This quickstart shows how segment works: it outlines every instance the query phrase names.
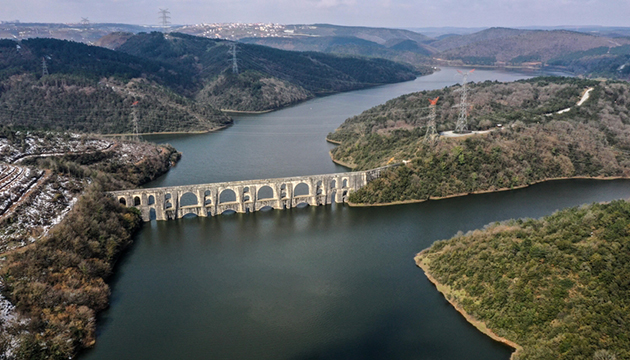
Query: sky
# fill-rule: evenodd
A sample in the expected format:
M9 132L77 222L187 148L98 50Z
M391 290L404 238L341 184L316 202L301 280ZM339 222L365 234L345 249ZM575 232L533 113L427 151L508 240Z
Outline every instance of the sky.
M354 25L401 28L454 26L459 27L481 27L502 26L506 27L588 25L617 26L630 26L630 0L323 0L163 0L157 1L136 0L0 0L0 21L76 23L86 16L91 22L102 23L107 22L150 25L158 22L158 8L170 9L172 24L222 23L227 22L297 24L328 23L342 25Z

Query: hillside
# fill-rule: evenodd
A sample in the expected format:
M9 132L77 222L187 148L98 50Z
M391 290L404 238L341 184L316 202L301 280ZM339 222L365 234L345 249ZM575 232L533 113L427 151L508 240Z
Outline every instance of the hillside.
M572 72L578 74L582 74L594 77L614 78L619 79L630 80L630 45L624 45L611 48L606 46L591 49L584 51L580 51L562 55L548 61L548 65L554 67Z
M525 219L492 224L483 229L435 243L432 247L418 254L416 261L447 299L463 312L479 327L522 346L513 358L525 360L564 359L579 360L602 359L629 359L630 355L628 312L630 303L630 202L616 201L609 204L597 204L564 210L539 220Z
M167 171L181 156L173 147L143 142L96 138L85 134L17 131L3 127L0 131L0 174L2 190L11 192L1 194L2 206L0 213L0 249L3 259L0 265L1 290L0 301L0 359L72 359L82 349L93 346L96 338L96 315L108 307L111 289L106 282L121 252L131 243L134 233L139 229L141 220L137 209L123 207L104 191L137 186L153 179Z
M0 39L24 40L34 38L47 38L80 42L88 44L93 44L100 38L112 32L130 32L135 33L143 31L147 31L152 27L146 26L125 24L107 23L74 24L60 23L39 23L7 22L0 22Z
M184 68L193 72L193 80L185 91L190 91L200 100L206 101L214 106L222 109L244 111L259 111L275 109L318 95L359 89L380 84L412 80L418 72L410 66L381 59L368 59L338 56L312 52L305 53L286 51L250 44L236 44L239 74L233 74L229 52L234 43L226 41L173 33L166 35L154 32L149 34L144 33L133 36L117 49L120 52L142 57L149 60L163 62L179 69Z
M491 28L470 34L462 35L454 35L446 37L430 43L431 46L442 52L480 42L508 38L528 33L530 31L507 28Z
M439 58L451 60L458 59L469 64L484 64L493 65L498 62L514 64L520 64L526 62L541 62L545 63L550 60L566 54L601 47L614 47L630 43L629 39L618 39L612 40L608 38L587 34L562 30L546 31L528 31L508 29L489 29L476 34L447 38L430 45L445 48L443 52L439 54Z
M401 29L385 28L364 27L360 26L344 26L328 24L313 24L311 25L287 25L286 29L294 32L290 34L296 36L303 35L325 37L331 36L340 37L353 37L374 42L380 44L384 44L393 39L406 39L421 43L432 40L428 37L416 32Z
M507 83L485 82L471 86L470 100L473 105L470 115L471 128L477 130L496 129L488 133L460 138L441 137L435 146L424 142L428 111L428 99L439 96L437 125L439 130L453 129L459 109L453 107L459 94L453 92L459 87L404 95L347 120L329 139L342 144L332 151L334 159L361 169L375 168L391 161L408 162L351 195L351 201L357 203L387 203L399 201L416 201L475 192L514 188L553 178L572 177L603 177L630 176L630 110L627 105L630 101L630 86L625 83L606 83L568 78L537 78L529 80ZM589 100L581 106L575 105L587 87L592 87ZM498 124L504 125L502 130L494 128ZM570 111L557 113L570 107Z
M334 36L312 37L297 37L292 37L243 38L239 41L244 43L262 45L284 50L301 51L313 51L336 54L381 58L399 62L409 63L416 66L419 70L424 72L428 71L426 64L431 63L428 57L433 53L424 46L412 40L396 39L385 44L380 44L375 42L353 37L338 37Z
M102 133L134 133L133 117L137 119L139 133L207 131L219 128L231 123L231 119L207 104L198 103L175 93L171 88L185 92L191 82L191 74L172 66L93 46L67 41L48 39L32 39L19 42L9 40L0 40L0 124L32 129L67 130ZM42 59L46 59L46 65L50 75L42 76Z

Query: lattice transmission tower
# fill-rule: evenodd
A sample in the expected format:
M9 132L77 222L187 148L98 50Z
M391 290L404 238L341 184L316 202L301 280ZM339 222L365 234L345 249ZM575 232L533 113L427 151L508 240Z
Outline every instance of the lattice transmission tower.
M139 128L138 123L137 106L139 102L140 101L135 101L132 105L132 117L133 129L134 133L133 134L133 139L138 141L139 137Z
M454 132L460 134L469 132L468 125L468 108L469 104L467 103L468 89L467 87L468 77L476 70L474 69L465 73L459 70L458 69L458 73L463 77L461 92L460 111L456 127Z
M45 57L42 57L42 76L50 75L49 74L49 73Z
M88 27L90 24L90 22L88 18L82 17L81 20L81 25L84 27Z
M433 99L429 99L430 104L429 109L430 107L430 112L429 119L427 125L427 130L424 141L426 143L431 143L438 139L438 135L436 129L436 107L439 97Z
M232 60L232 72L233 74L237 74L239 73L237 55L237 48L236 43L233 43L231 46L230 50L228 52L232 57L231 62Z
M170 23L170 11L167 9L159 9L159 23L163 30L164 31L169 27Z

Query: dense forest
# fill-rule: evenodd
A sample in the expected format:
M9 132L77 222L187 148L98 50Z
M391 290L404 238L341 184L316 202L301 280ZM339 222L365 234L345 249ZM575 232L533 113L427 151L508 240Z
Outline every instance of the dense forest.
M617 36L613 33L593 34L593 32L583 32L560 30L547 31L539 30L524 30L504 28L491 28L471 34L450 36L425 43L435 50L432 57L439 62L447 60L459 64L474 66L536 66L565 71L593 78L602 77L612 79L630 79L630 42L626 36Z
M110 140L115 145L104 150L61 156L25 159L22 163L52 173L50 183L74 183L75 191L83 192L66 217L46 235L31 245L3 255L4 259L0 272L2 295L15 305L21 317L9 323L0 323L0 357L19 360L36 359L66 359L74 357L78 351L94 344L96 314L108 307L110 290L106 283L121 252L130 244L132 236L141 224L140 215L136 209L123 207L114 198L107 196L106 191L139 185L164 173L181 157L170 145L160 146L150 143ZM68 135L32 132L27 135L31 143L52 144ZM18 146L25 134L3 127L0 135ZM18 220L15 215L4 219L1 226L9 226ZM82 138L82 142L90 142L90 138ZM37 136L42 137L38 141L31 140ZM36 206L35 202L23 206Z
M521 58L527 61L540 61L545 62L564 54L579 51L583 51L602 46L609 47L615 43L622 45L630 42L625 39L616 39L613 43L607 38L590 34L561 30L548 31L536 30L525 31L510 29L490 29L483 32L494 32L505 36L497 36L484 39L479 36L474 41L459 47L447 50L438 55L443 59L461 59L467 57L493 57L498 61L510 63L518 63ZM457 41L457 39L444 39L445 42ZM473 38L474 34L462 38Z
M630 205L627 201L615 201L608 204L596 204L563 210L540 220L526 219L493 224L479 230L444 241L439 241L416 257L416 262L432 277L437 280L444 295L476 320L481 321L496 334L523 347L513 358L520 360L566 359L577 360L630 358L630 325L628 321L630 301Z
M239 42L268 46L283 50L300 51L313 51L336 54L370 57L376 57L414 65L415 68L422 73L431 73L431 68L427 66L431 61L430 56L433 54L419 43L415 41L407 39L397 39L382 44L372 41L355 37L327 36L321 37L293 37L289 38L269 37L259 38L261 37L244 38Z
M562 55L549 61L548 65L565 69L574 73L587 75L591 77L602 77L606 78L630 80L630 45L622 45L624 46L612 47L604 46L591 49L584 51L580 51Z
M353 203L382 203L417 200L524 186L551 178L584 176L589 177L630 176L630 108L630 86L620 82L599 82L569 78L535 78L511 83L485 82L471 86L470 126L474 130L494 130L487 133L458 138L440 137L436 144L424 140L428 111L428 99L440 96L438 122L439 130L453 130L459 108L455 108L457 86L439 90L404 95L347 120L329 139L342 144L331 152L334 158L359 169L375 168L392 161L399 162L405 161L406 165L393 169L350 196ZM593 88L589 99L581 106L575 105L587 88ZM559 114L557 111L571 107L570 111Z
M31 39L18 42L6 40L0 42L0 99L0 124L26 129L67 130L97 133L133 133L137 125L138 133L207 131L219 128L231 123L231 119L208 104L200 103L176 93L173 89L179 89L190 83L191 75L184 72L177 72L175 67L94 46L51 39ZM42 76L43 60L50 75Z
M133 133L137 127L138 133L209 131L231 124L231 119L218 110L256 111L273 110L322 94L353 90L379 84L411 80L420 72L409 66L382 59L368 59L313 53L289 52L256 45L238 44L237 50L239 73L233 74L228 52L234 43L174 33L156 33L135 35L123 34L111 35L113 42L120 36L122 45L116 51L69 41L37 38L19 41L0 40L0 125L9 125L26 129L68 130L103 133Z
M223 40L211 39L176 33L165 34L154 32L149 34L143 33L133 36L117 49L118 51L194 72L194 80L182 91L189 96L196 96L198 101L208 101L219 108L243 111L258 111L274 109L318 95L353 90L380 84L412 80L420 73L410 66L382 59L371 59L310 52L295 52L280 50L268 47L249 44L238 44ZM232 73L230 50L236 46L239 74Z

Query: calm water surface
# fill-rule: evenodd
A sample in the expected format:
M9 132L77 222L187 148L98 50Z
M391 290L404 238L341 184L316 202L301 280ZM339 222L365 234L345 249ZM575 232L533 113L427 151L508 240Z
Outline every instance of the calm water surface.
M464 321L439 294L413 262L414 255L437 240L499 220L517 217L539 217L568 206L630 197L630 181L556 181L515 191L383 208L354 208L338 205L203 218L191 218L147 224L138 235L132 248L120 262L113 284L112 307L101 317L96 348L80 356L84 359L296 359L508 359L512 350L490 340ZM456 81L453 68L410 82L321 98L270 114L239 117L231 128L214 134L152 137L151 141L171 143L185 154L180 164L167 175L147 186L160 186L325 173L344 171L330 161L324 136L342 123L346 118L404 93L447 86ZM474 80L514 80L528 75L479 70Z

